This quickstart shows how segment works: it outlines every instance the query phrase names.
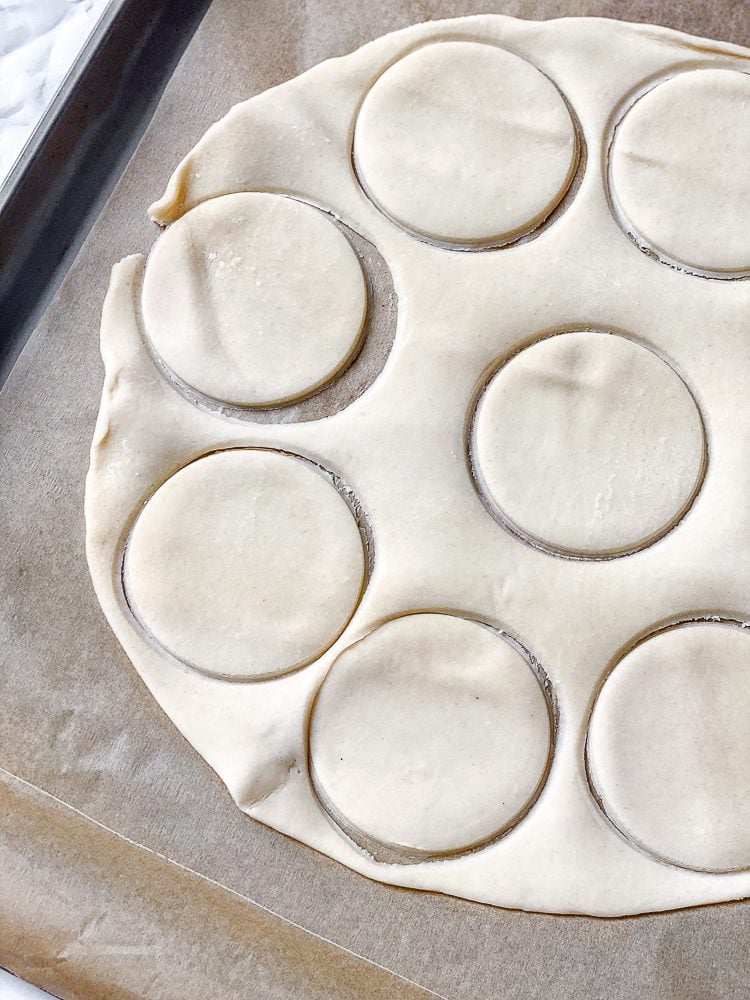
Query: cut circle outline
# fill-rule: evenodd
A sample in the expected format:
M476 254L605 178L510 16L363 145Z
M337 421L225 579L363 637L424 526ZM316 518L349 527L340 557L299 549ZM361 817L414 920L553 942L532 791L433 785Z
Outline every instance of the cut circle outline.
M421 41L405 49L387 63L370 82L359 100L353 116L350 141L350 163L355 180L366 199L394 228L420 243L450 252L481 253L505 249L531 242L553 225L566 212L577 195L587 166L588 152L582 125L570 100L554 79L527 57L507 46L488 38L469 34L449 33ZM457 240L449 241L440 239L409 225L388 211L371 190L357 161L356 146L357 125L362 108L370 93L388 71L403 60L424 49L452 42L480 44L514 56L538 72L554 89L562 101L570 118L574 146L569 173L557 199L537 221L503 238L468 241Z
M672 360L647 341L621 328L582 324L568 324L545 330L523 341L486 369L470 399L464 431L464 448L469 478L481 502L490 515L508 534L527 545L547 555L570 561L585 562L604 562L620 559L643 551L674 532L689 514L700 494L708 473L710 457L706 422L697 395ZM698 417L702 441L702 464L691 494L671 521L640 543L617 551L595 552L582 552L577 549L554 545L522 527L508 515L495 500L481 473L481 466L476 445L476 430L481 403L493 381L503 368L526 350L553 338L570 333L592 333L604 336L616 336L650 352L669 369L681 383L692 401Z
M152 245L140 274L136 311L140 337L155 368L170 387L189 403L204 412L234 421L253 424L276 423L291 419L295 422L314 422L344 410L368 391L384 369L394 345L398 323L398 298L392 273L382 254L373 242L334 214L331 209L300 193L282 190L241 188L206 198L191 206L189 211L222 198L237 194L271 194L314 209L327 219L347 241L360 266L365 292L365 314L356 343L344 362L321 383L291 398L276 402L247 404L229 402L197 388L186 381L166 362L149 335L143 308L143 290L146 268L158 241ZM344 381L353 383L341 400L331 400L331 406L325 406L331 393L340 393Z
M307 718L306 753L308 777L316 802L336 832L354 847L379 863L393 865L413 865L428 861L448 861L479 852L502 840L523 822L536 805L548 782L555 759L560 721L559 704L554 686L539 660L514 634L503 627L469 613L450 608L429 608L422 607L396 613L378 620L363 634L340 652L323 678L311 702ZM470 844L446 851L423 850L398 846L382 841L353 825L330 800L315 772L312 749L313 718L321 691L340 657L363 643L384 625L423 615L440 615L477 625L507 644L524 662L536 681L547 713L548 725L548 743L546 759L536 785L522 807L498 830Z
M602 817L610 828L622 841L648 858L673 869L711 875L731 875L750 871L750 863L736 867L702 867L681 863L651 848L640 838L625 828L625 824L616 820L607 806L593 774L593 767L590 757L590 733L593 717L602 692L611 676L630 654L651 640L672 631L693 626L708 625L732 628L745 633L750 629L750 619L737 612L717 612L703 611L669 617L639 633L621 647L608 663L591 699L584 726L583 754L581 760L587 790Z
M374 535L367 514L353 489L337 474L315 460L300 453L281 448L262 446L234 446L206 450L172 470L143 496L131 513L124 527L116 550L113 570L116 596L121 610L132 627L151 648L172 664L211 679L236 684L264 683L292 675L319 661L339 640L351 623L363 600L375 567L375 548ZM344 502L356 526L362 548L362 580L358 594L349 613L331 639L314 655L283 669L248 675L211 670L180 656L168 648L154 633L138 614L126 583L126 560L132 535L139 518L149 501L177 474L206 458L232 452L255 452L270 453L299 461L314 471L329 483Z
M739 72L750 76L747 64L730 60L720 60L709 62L703 60L680 64L666 71L662 70L641 82L619 101L611 115L604 135L602 172L607 203L611 215L618 227L633 245L646 257L677 272L708 280L735 282L750 280L750 267L733 270L719 270L697 266L668 253L652 244L631 222L617 196L612 176L612 154L617 131L629 113L643 98L663 84L686 74L708 70L722 70Z

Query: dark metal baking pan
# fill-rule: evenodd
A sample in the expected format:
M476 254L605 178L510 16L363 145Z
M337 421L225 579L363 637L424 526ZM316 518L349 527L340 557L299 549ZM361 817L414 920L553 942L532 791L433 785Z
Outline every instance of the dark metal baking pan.
M5 381L20 351L130 157L175 66L211 0L111 0L0 190L0 387Z

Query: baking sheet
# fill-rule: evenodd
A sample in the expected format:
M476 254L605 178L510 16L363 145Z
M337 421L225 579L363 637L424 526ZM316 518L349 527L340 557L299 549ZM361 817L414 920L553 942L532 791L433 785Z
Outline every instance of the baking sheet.
M372 883L253 821L241 814L209 767L194 753L152 700L103 620L90 584L83 549L83 483L101 386L98 322L111 264L127 253L148 250L157 233L144 214L180 158L230 105L385 32L419 20L478 12L468 3L417 0L350 3L343 0L215 0L180 64L130 165L0 395L0 768L22 780L0 774L0 962L62 996L89 997L377 996L365 961L346 971L337 966L346 949L448 998L726 998L746 996L749 968L750 904L728 904L657 916L607 920L516 913ZM597 13L659 23L750 45L750 11L746 3L575 2L571 0L483 3L480 10L531 17ZM277 946L289 924L272 922L266 937L253 929L259 911L251 901L333 943L313 952L299 979L285 971ZM390 978L383 996L409 996L414 987ZM253 974L258 966L280 973L267 983ZM304 978L324 982L324 992L304 991Z
M209 4L207 0L112 0L0 189L0 387L7 376L131 156L190 37ZM20 6L11 5L7 45L14 46L14 14L23 20L22 9L40 9L39 0L24 0ZM1 87L8 89L0 66ZM7 40L2 36L0 51Z

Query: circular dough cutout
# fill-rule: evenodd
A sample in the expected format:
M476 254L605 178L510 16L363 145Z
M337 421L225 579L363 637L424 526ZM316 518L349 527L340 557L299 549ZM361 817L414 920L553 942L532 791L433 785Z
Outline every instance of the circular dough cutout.
M493 376L479 400L473 428L472 457L477 486L500 521L530 543L557 554L600 559L634 551L654 541L677 523L694 499L704 476L705 440L702 420L693 396L676 372L652 351L621 336L591 331L558 334L536 343L514 356Z
M684 72L656 86L637 101L618 125L610 152L610 180L613 200L637 241L679 263L708 272L738 273L750 271L750 128L747 121L750 104L750 75L738 71L712 69Z
M446 244L493 244L509 242L542 222L561 200L572 179L577 160L576 132L568 109L555 85L526 60L489 44L457 41L428 44L401 59L383 73L364 99L356 125L353 157L363 186L381 210L404 228Z
M361 534L348 505L323 472L303 458L267 450L243 449L213 453L184 467L159 488L139 514L126 547L123 574L126 598L134 615L161 646L180 660L208 674L239 679L255 679L282 674L315 660L339 637L357 605L365 582L366 562Z
M683 624L661 632L640 643L618 663L605 682L594 707L587 739L587 765L592 786L607 816L624 835L655 857L682 867L717 872L750 868L750 795L747 788L750 771L750 634L735 624L705 623Z
M365 281L357 255L344 235L320 210L286 197L267 193L237 193L213 199L195 207L167 229L155 245L146 267L143 289L144 327L155 351L176 376L193 389L222 402L251 407L276 405L305 397L329 381L350 362L359 348L368 304Z
M324 806L344 830L370 850L379 846L409 855L448 854L470 849L503 833L531 807L545 778L551 752L551 719L548 701L531 667L515 648L484 624L443 613L418 613L390 620L344 651L334 663L319 692L312 715L310 743L312 780Z

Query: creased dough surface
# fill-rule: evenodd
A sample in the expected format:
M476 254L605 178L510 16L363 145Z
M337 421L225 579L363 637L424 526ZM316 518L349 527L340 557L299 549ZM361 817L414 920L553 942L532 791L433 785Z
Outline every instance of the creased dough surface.
M750 74L747 69L709 66L661 82L642 97L623 118L615 134L611 156L613 193L625 216L626 222L644 242L666 257L702 271L732 273L750 271L750 245L747 234L750 223L750 180L747 167L750 156Z
M322 214L303 204L266 193L251 192L212 199L198 206L165 233L152 254L144 277L143 300L144 325L154 350L176 376L213 399L249 406L274 404L306 396L342 369L358 345L367 306L365 282L358 259L343 235Z
M560 553L591 557L614 555L641 548L674 526L696 495L704 471L705 447L701 416L689 390L670 366L649 350L622 337L589 331L564 333L536 343L509 360L490 381L475 417L475 472L503 516L529 538Z

